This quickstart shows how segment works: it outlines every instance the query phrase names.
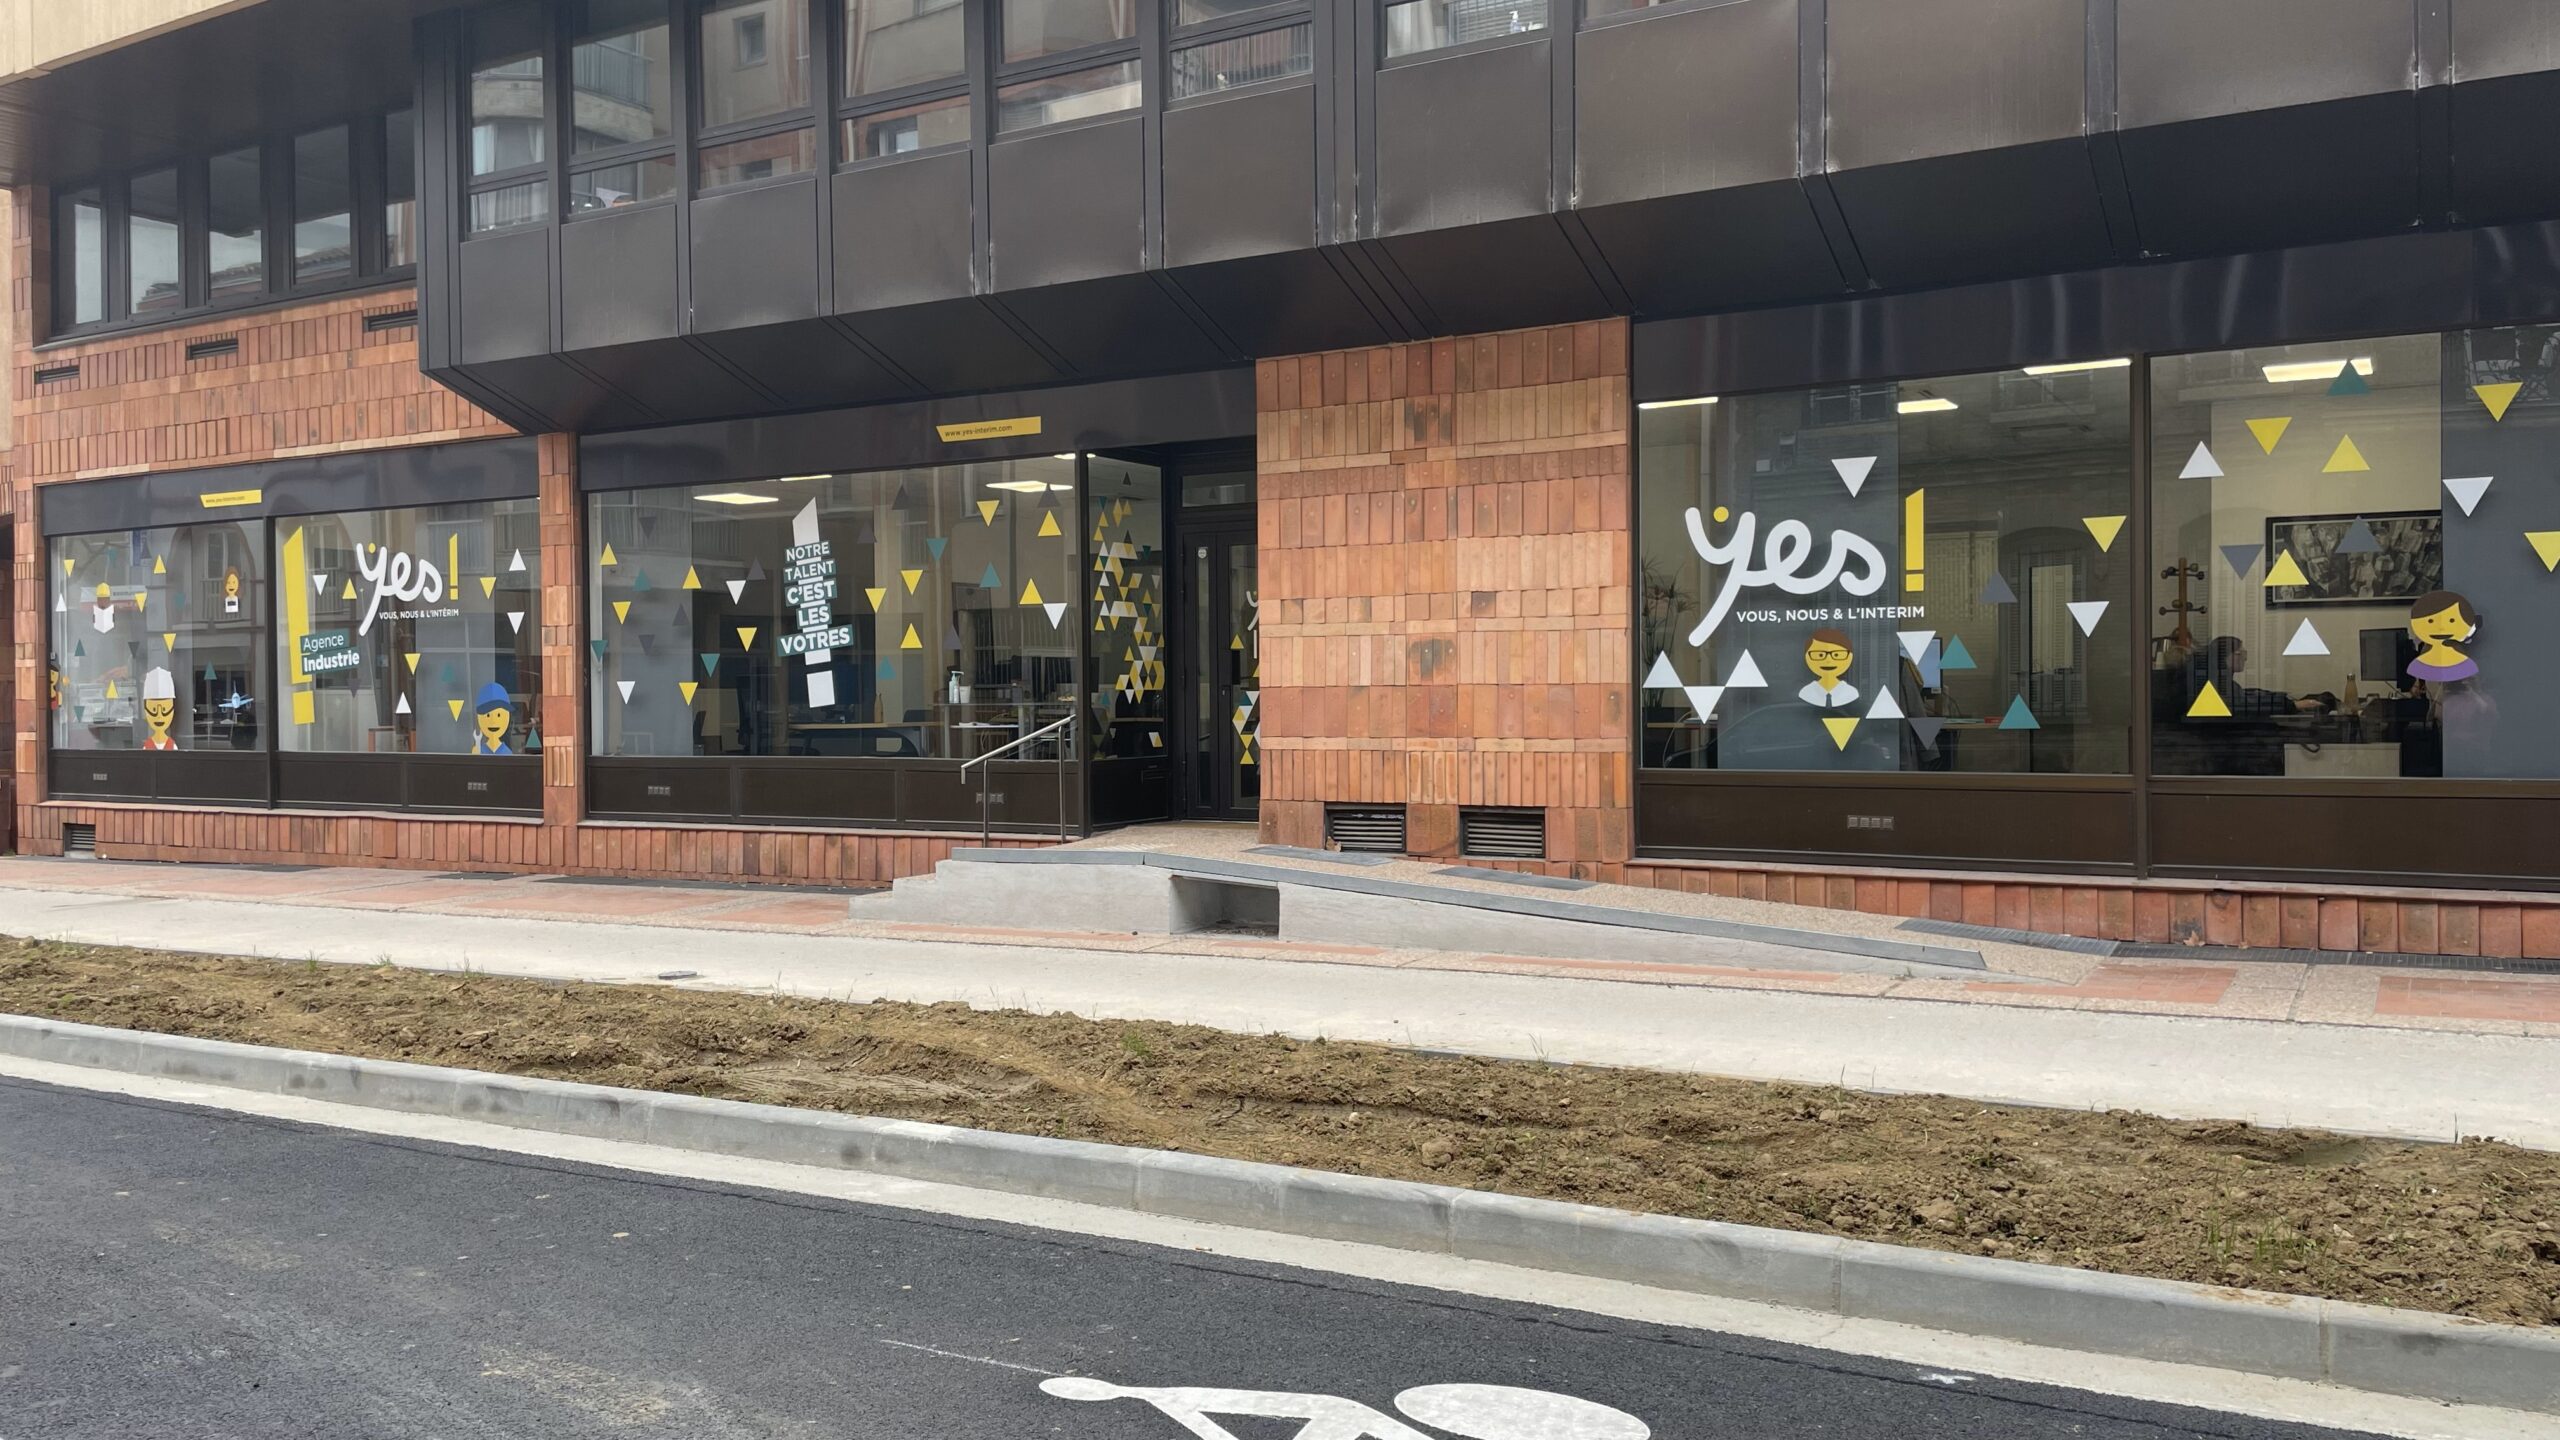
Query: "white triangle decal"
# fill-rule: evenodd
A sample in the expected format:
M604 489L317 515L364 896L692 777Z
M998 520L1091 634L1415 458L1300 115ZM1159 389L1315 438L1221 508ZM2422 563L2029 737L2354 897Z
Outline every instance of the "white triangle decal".
M1877 461L1877 456L1836 458L1831 462L1853 499L1859 495Z
M2458 504L2466 517L2472 515L2486 490L2492 484L2494 477L2483 477L2445 478L2442 483Z
M1899 720L1905 718L1905 714L1889 689L1880 688L1867 716L1870 719Z
M1726 683L1726 688L1765 688L1767 683L1750 652L1745 650Z
M312 581L315 594L324 594L329 577L326 571L312 575Z
M1658 653L1656 661L1647 675L1642 688L1647 689L1685 689L1666 653Z
M1054 630L1061 625L1064 614L1068 607L1065 602L1050 602L1043 605Z
M1684 691L1701 721L1710 718L1721 696L1728 687L1720 686L1683 686Z
M58 591L54 613L59 614L67 613L67 605L63 595Z
M2111 602L2101 601L2068 602L2067 607L2084 635L2093 635L2096 627L2103 617Z
M742 579L735 579L725 582L727 588L732 597L734 603L742 602L743 592L747 582Z
M630 700L636 687L636 681L630 680L622 680L616 682L622 698L626 705Z
M525 612L508 612L508 616L511 626L511 633L520 633L525 617Z
M511 573L521 573L527 570L526 561L520 549L514 551L508 568Z
M407 696L402 693L395 706L395 715L409 715L414 713L413 709Z
M1915 664L1924 663L1928 649L1937 636L1934 630L1917 631L1898 631L1897 637L1904 654Z
M2287 656L2329 656L2332 652L2310 619L2305 618L2301 623L2282 653Z
M2199 442L2178 478L2183 479L2222 477L2225 473L2211 453L2206 443Z

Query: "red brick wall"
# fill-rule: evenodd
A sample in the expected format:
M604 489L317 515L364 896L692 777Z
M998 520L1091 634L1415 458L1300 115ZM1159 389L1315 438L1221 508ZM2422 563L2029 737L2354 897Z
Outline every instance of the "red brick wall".
M1263 834L1276 842L1320 844L1326 802L1404 804L1415 854L1454 854L1458 806L1532 807L1546 812L1550 857L1578 868L1630 856L1629 327L1621 320L1265 361L1257 366L1262 664Z

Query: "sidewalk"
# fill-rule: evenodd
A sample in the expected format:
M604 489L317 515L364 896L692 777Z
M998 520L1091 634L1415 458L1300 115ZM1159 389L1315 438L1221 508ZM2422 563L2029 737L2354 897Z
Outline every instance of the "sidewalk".
M815 994L855 1000L948 1001L1376 1042L1498 1056L1669 1069L1977 1098L2435 1138L2480 1134L2560 1150L2560 979L2243 962L2102 960L2002 946L1996 964L2044 983L1488 956L1202 936L1142 937L849 922L844 896L767 889L447 876L368 869L289 870L0 859L0 933L92 943L603 981Z

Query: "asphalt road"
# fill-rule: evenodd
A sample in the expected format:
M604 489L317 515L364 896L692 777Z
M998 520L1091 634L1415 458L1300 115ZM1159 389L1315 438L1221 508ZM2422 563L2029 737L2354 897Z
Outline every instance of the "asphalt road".
M1993 1379L1930 1374L1907 1365L1098 1239L620 1172L0 1080L0 1440L46 1437L319 1437L374 1440L662 1435L850 1440L1365 1440L1634 1440L1646 1432L1666 1440L2153 1440L2197 1436L2292 1440L2344 1434Z

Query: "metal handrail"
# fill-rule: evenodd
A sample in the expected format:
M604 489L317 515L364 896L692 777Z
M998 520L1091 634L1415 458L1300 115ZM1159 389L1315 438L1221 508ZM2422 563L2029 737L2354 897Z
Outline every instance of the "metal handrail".
M1063 730L1072 733L1080 714L1072 709L1067 715L1052 723L985 754L963 762L959 772L964 778L973 767L981 767ZM1058 756L1058 834L1061 844L1067 839L1066 784L1067 759L1073 746L1061 743ZM991 844L991 770L980 770L979 783L981 802L981 849Z

